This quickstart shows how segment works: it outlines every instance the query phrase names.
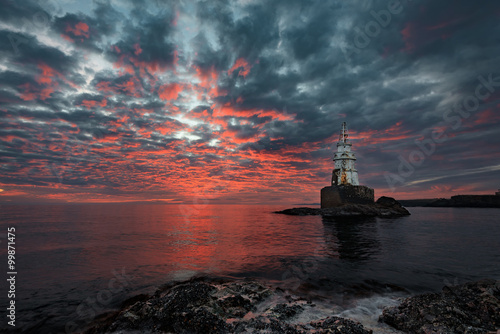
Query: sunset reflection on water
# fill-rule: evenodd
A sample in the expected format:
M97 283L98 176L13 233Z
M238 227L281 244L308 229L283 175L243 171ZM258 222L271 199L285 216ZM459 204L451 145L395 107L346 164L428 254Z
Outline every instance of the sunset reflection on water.
M131 280L124 290L114 295L108 307L115 308L128 297L141 293L153 293L158 286L171 281L188 279L196 275L259 279L299 294L312 294L342 301L346 295L358 296L360 289L369 294L381 292L387 286L397 286L412 292L435 291L440 290L445 281L467 281L487 277L494 278L500 276L496 250L500 245L495 209L412 208L412 216L393 219L370 218L364 219L328 219L317 216L289 216L272 213L285 207L274 205L202 205L191 211L180 205L151 204L69 204L65 205L0 205L0 228L5 231L7 226L15 226L17 247L19 313L23 314L23 322L32 323L52 314L59 314L52 321L58 325L75 316L76 309L86 298L95 298L98 292L107 289L116 272L125 273ZM6 256L6 250L1 248L0 256Z

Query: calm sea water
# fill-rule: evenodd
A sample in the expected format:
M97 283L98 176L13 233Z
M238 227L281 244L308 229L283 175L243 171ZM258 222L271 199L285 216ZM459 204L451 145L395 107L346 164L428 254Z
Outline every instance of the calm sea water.
M140 293L151 293L161 284L175 280L187 279L195 275L205 275L217 277L254 278L289 289L308 298L322 298L339 314L360 320L369 325L383 306L394 303L395 297L440 290L444 286L484 278L500 279L500 209L428 208L410 208L412 216L394 219L325 220L318 216L302 217L272 214L284 206L230 205L181 206L173 205L103 204L70 204L66 205L0 205L0 256L5 274L7 265L7 227L16 227L16 265L17 269L16 296L17 329L35 333L69 333L74 325L85 326L98 314L118 307L124 299ZM2 279L1 309L5 311L7 288ZM0 328L7 328L7 320L3 314Z

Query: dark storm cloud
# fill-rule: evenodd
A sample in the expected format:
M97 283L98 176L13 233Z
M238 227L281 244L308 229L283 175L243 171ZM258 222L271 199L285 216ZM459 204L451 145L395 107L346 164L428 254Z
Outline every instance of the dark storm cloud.
M244 101L242 107L264 107L269 109L286 110L288 105L291 112L297 113L297 118L304 120L317 120L319 115L317 110L319 102L315 95L323 91L315 91L307 94L299 92L297 86L312 79L318 81L329 74L337 64L318 61L324 65L309 69L308 63L317 63L316 59L323 59L323 55L329 47L329 41L334 23L334 10L341 6L329 6L327 11L318 4L311 6L305 6L296 2L287 7L263 2L248 6L243 10L247 15L236 21L232 19L226 8L217 10L220 3L211 6L204 3L200 6L199 15L208 24L215 21L215 25L219 30L219 36L223 36L220 42L224 49L233 51L251 61L259 60L253 67L244 84L235 87L234 81L223 82L223 88L229 88L229 96L241 96ZM295 143L298 137L301 141L310 139L306 132L313 133L311 124L307 123L301 126L302 134L295 131L288 132L287 140ZM291 27L280 32L277 15L280 11L285 13ZM331 99L334 95L331 88L325 85L324 89ZM295 68L291 69L294 62L306 62ZM302 18L300 13L305 7L307 11ZM317 140L316 135L309 140ZM318 124L324 123L324 120L319 120ZM268 55L269 50L275 53ZM297 127L291 123L289 127ZM274 129L278 134L280 129ZM325 138L331 134L324 134Z
M105 99L105 96L101 94L95 94L83 93L85 94L81 94L75 95L74 100L74 105L77 106L84 104L84 101L93 101L97 103L101 103L102 100ZM92 102L91 104L88 105L92 105Z
M443 128L449 136L415 171L407 182L415 181L408 189L425 190L425 184L417 181L437 177L436 170L445 169L452 158L456 169L475 169L492 164L488 152L497 151L499 87L493 86L490 97L480 101L456 129L442 119L451 108L474 94L481 79L500 75L500 46L498 42L500 6L492 1L479 5L466 0L451 1L403 0L395 7L385 0L321 1L125 1L121 2L97 1L87 12L55 10L46 4L42 8L35 2L3 1L0 19L5 24L0 31L0 157L5 174L0 183L32 184L103 185L102 194L128 194L139 184L153 187L160 179L165 186L177 181L184 185L184 171L213 178L228 173L228 180L243 183L251 177L265 178L277 171L293 170L296 184L314 184L320 178L329 179L330 160L341 122L348 121L358 157L359 178L380 189L388 187L382 173L398 170L399 156L408 159L409 154L419 148L414 141L430 138L433 128ZM294 187L277 179L275 183L285 192ZM486 189L485 182L475 175L478 189Z
M0 6L2 9L0 12L0 21L5 23L14 24L19 28L32 29L40 28L45 26L51 15L42 8L40 6L38 1L33 1L27 0L22 2L7 0L0 0ZM33 31L34 34L37 31Z
M222 70L227 69L231 60L231 54L227 52L220 52L217 50L213 49L206 37L205 33L202 31L192 39L191 44L194 50L196 50L198 56L193 63L198 67L204 70L208 70L212 67L218 70Z
M78 63L78 58L74 56L69 56L57 48L44 45L39 43L33 35L28 35L20 33L13 33L8 30L0 30L0 52L5 59L18 68L24 70L27 68L34 68L41 63L45 64L61 73L70 72ZM14 36L23 42L15 47L10 42L10 36Z
M141 62L149 66L163 68L168 66L172 66L176 58L176 47L171 37L174 30L175 18L175 13L172 6L161 6L159 11L152 12L141 2L132 2L131 18L123 21L120 33L119 41L114 44L113 48L106 50L106 53L112 61L123 61L123 56L128 56L126 60ZM108 16L103 19L109 19Z
M280 43L276 38L276 30L268 27L263 38L257 32L253 39L265 41L247 53L260 59L259 64L255 64L245 84L231 89L229 95L243 97L245 106L259 105L282 110L286 107L297 115L297 119L304 120L302 124L291 123L278 127L269 127L269 133L285 136L281 144L298 144L305 141L322 141L337 131L336 127L326 128L325 124L340 124L342 114L358 132L368 128L382 130L402 120L407 134L418 136L421 132L442 122L443 113L454 102L474 93L478 76L498 72L499 45L495 41L499 27L497 23L499 6L491 1L486 7L461 0L454 5L426 1L401 3L400 13L392 15L386 27L379 27L380 32L371 38L368 46L356 49L356 53L346 54L340 43L347 43L350 48L356 47L356 28L363 30L366 26L377 22L373 12L379 15L387 11L388 2L372 1L370 7L360 11L355 5L341 4L307 5L307 13L301 17L300 6L289 6L286 15L290 23L279 33ZM250 15L245 17L245 24L239 24L227 19L227 14L223 11L216 25L223 36L245 36L241 29L252 26L262 26L262 16ZM245 48L245 37L235 42L230 37L224 39L227 50ZM264 53L271 40L282 49L277 55L269 56ZM440 153L446 156L454 154L457 142L452 145L440 145ZM277 149L278 144L262 139L258 144L270 150ZM429 161L422 172L438 167L433 161ZM379 151L375 154L386 156L393 159L395 155ZM269 13L274 13L277 8L266 3ZM341 20L346 21L347 29L338 28ZM412 141L407 141L407 149L414 149ZM203 15L207 21L218 15ZM479 164L488 164L487 160L478 159ZM392 167L388 164L380 169L388 170ZM486 109L486 104L480 106L479 111ZM450 95L456 98L447 102ZM294 62L301 65L292 68ZM281 94L269 94L274 90Z
M103 48L107 48L110 46L105 43L107 39L112 37L121 30L122 26L127 23L127 18L113 7L109 1L95 1L95 6L90 16L80 12L76 13L67 13L63 16L56 16L52 25L53 32L60 35L66 40L85 50L99 52L104 52Z
M433 64L429 71L448 66L448 55L459 48L467 48L467 43L484 44L485 38L475 42L469 39L463 39L466 44L462 45L455 42L453 48L443 46L442 55L435 51L429 59L419 59L420 65L414 63L414 54L401 53L385 58L376 52L384 46L393 44L404 47L403 34L408 18L424 26L432 23L439 25L441 21L432 21L432 17L424 16L427 22L423 22L419 16L415 17L415 7L420 6L431 12L436 12L430 3L423 4L405 3L400 15L394 15L387 29L382 29L379 35L373 39L368 47L359 50L359 58L354 54L349 64L343 56L341 48L336 46L333 41L328 42L331 36L342 35L334 23L340 18L345 18L344 12L352 15L348 17L356 25L362 28L374 19L368 10L354 16L352 9L347 6L333 8L329 11L322 6L310 7L307 17L301 26L290 28L281 34L289 48L285 54L294 56L295 61L301 61L295 81L285 80L288 85L297 87L300 83L311 87L310 91L299 93L292 89L286 98L297 108L303 105L305 109L308 105L310 110L299 110L298 117L307 121L304 130L308 132L307 125L327 121L329 117L328 113L319 113L316 108L321 105L330 105L344 102L352 104L339 112L354 116L353 125L367 127L365 114L378 114L367 119L374 122L369 126L383 127L391 120L396 121L403 116L409 115L416 110L432 110L442 101L442 96L432 96L412 102L408 101L408 96L423 95L432 91L434 85L424 82L415 82L427 65ZM256 82L260 77L257 65L252 73L255 80L251 87L267 87L270 70L261 82ZM372 10L379 12L387 8L387 2L372 2ZM455 16L467 13L467 5L462 4L455 7ZM351 30L346 32L343 38L354 45L355 33ZM464 79L462 74L457 74L456 79L461 82L474 80L473 74ZM475 65L470 62L473 58L464 58L462 64L454 65L468 65L469 70ZM384 87L380 82L397 80L397 86L388 85ZM315 36L305 42L300 43L304 36ZM475 35L485 29L482 25L477 32L467 34ZM451 42L429 41L429 43L446 44ZM471 16L479 16L477 7ZM446 6L441 6L442 14L445 14ZM353 70L360 63L365 67ZM372 107L366 104L367 99L371 100ZM399 61L393 64L391 57ZM288 12L289 16L301 17ZM370 56L368 65L365 57ZM424 122L414 125L425 126ZM403 103L406 110L400 110ZM492 55L485 55L489 60ZM373 55L380 56L374 59Z
M19 97L19 95L15 93L19 91L23 85L27 84L33 85L37 85L36 81L35 81L33 76L7 70L0 73L0 88L3 96L2 100L2 104L8 105L9 104L16 104L22 101Z
M100 33L104 37L110 37L119 31L118 28L120 25L119 23L128 19L121 13L114 8L109 1L95 1L95 8L92 16L96 23L96 31Z
M498 19L498 4L494 2L484 2L480 4L462 0L454 3L452 7L442 2L426 2L421 4L419 11L409 11L405 25L404 38L408 48L414 47L416 56L447 54L451 56L453 61L465 60L463 56L464 49L468 47L490 48L496 39L495 34L499 28L496 23ZM476 56L484 56L472 54L465 56L470 59Z
M75 43L79 47L96 51L102 51L96 44L100 41L103 33L99 30L100 26L97 20L91 19L90 17L80 14L78 15L69 13L62 17L56 17L53 26L54 30L64 38L72 43ZM103 30L109 30L108 28Z

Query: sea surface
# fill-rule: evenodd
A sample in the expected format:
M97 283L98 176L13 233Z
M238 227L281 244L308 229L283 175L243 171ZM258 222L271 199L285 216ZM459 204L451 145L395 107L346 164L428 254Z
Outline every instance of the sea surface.
M140 293L151 293L162 284L201 275L239 279L250 278L287 289L296 295L318 301L318 314L310 315L311 319L330 313L358 320L368 327L383 332L376 320L384 306L397 305L399 298L425 292L438 291L445 285L454 285L484 278L500 279L500 209L444 208L410 208L411 216L393 219L374 218L350 220L326 220L319 216L287 216L272 213L287 207L280 205L204 205L124 204L5 205L0 205L0 267L7 273L7 227L16 228L16 329L34 333L66 333L88 325L98 314L118 308L125 299ZM6 279L1 279L0 308L5 311L7 297ZM0 330L8 328L6 316L3 310Z

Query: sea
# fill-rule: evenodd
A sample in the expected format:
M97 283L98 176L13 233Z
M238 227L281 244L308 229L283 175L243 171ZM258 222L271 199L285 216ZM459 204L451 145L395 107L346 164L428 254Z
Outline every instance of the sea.
M355 319L376 333L397 333L377 321L384 307L397 305L403 298L417 294L440 291L443 287L486 278L500 279L500 209L410 207L411 217L389 218L326 219L319 216L290 216L272 213L288 207L283 205L128 204L74 204L0 205L0 265L4 278L0 286L0 330L9 333L72 333L86 327L101 314L118 309L124 300L138 294L151 294L161 285L200 276L240 280L253 279L284 289L297 296L313 301L318 305L316 313L303 316L301 321L309 321L323 316L334 315ZM7 245L9 241L7 229L15 227L15 328L9 325L6 310L9 300Z

